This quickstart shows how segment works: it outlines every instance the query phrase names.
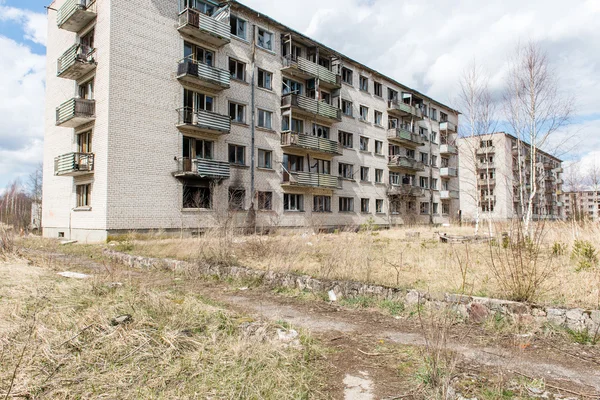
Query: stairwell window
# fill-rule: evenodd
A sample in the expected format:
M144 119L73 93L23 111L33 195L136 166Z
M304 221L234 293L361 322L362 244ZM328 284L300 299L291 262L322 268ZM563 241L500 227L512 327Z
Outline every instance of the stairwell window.
M245 123L245 112L246 106L238 103L233 102L229 102L229 115L232 121L239 123Z
M247 22L244 20L236 16L232 15L230 17L231 34L245 40L247 39Z
M272 90L272 84L273 76L271 72L268 72L261 69L258 69L258 86L261 88L265 89Z
M91 205L91 184L85 184L83 185L77 185L76 187L77 207L90 207Z
M428 178L426 177L419 177L420 187L424 189L428 189Z
M431 178L431 187L433 190L437 190L438 188L438 179L436 178Z
M271 51L273 51L273 33L272 33L261 28L259 28L258 31L258 40L257 42L258 46L264 49Z
M368 78L363 76L360 76L359 79L359 86L360 90L369 92L368 91Z
M354 210L354 199L350 197L340 197L339 200L339 212L353 212Z
M245 146L242 146L231 144L230 143L228 147L229 163L237 165L245 165Z
M272 151L260 149L258 151L258 167L261 168L268 169L272 169Z
M424 165L428 165L429 157L430 156L426 153L421 152L420 155L420 160Z
M268 129L272 129L272 115L273 113L268 111L259 109L258 112L258 126L262 128Z
M246 64L242 62L232 58L229 58L229 69L231 76L231 78L246 82L245 81L245 76Z
M314 196L313 199L313 211L316 212L331 212L331 196Z
M435 121L437 121L438 117L437 110L438 109L432 108L430 110L430 118Z
M374 95L378 97L383 97L383 88L382 84L378 82L374 82Z
M284 211L294 211L299 212L304 211L303 204L304 199L303 195L297 194L284 194Z

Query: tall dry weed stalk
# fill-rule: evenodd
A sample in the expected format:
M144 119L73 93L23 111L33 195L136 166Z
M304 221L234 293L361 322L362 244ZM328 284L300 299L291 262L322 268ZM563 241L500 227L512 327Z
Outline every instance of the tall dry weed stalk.
M14 254L15 250L14 236L12 232L4 227L0 227L0 260L5 259Z
M546 227L544 222L535 223L530 225L528 230L524 229L522 220L516 218L510 226L510 231L499 240L490 241L489 248L489 259L488 264L505 295L510 300L527 302L532 301L547 289L546 285L556 273L555 257L545 243Z

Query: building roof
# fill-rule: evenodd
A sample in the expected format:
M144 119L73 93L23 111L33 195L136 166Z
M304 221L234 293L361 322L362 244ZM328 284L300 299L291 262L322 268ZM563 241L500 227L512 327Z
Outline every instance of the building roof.
M509 133L501 131L502 132L496 132L484 134L480 134L473 136L476 137L482 137L494 135L504 135L514 140L519 140L517 137ZM541 154L551 158L556 161L557 161L561 163L564 161L557 157L546 152L538 148L537 152ZM459 140L467 140L471 138L471 136L462 136L464 137L459 137ZM521 142L527 146L530 146L530 142L529 144L526 140L521 140Z
M242 8L257 15L257 17L265 19L273 24L277 25L286 30L319 47L323 48L337 57L343 59L361 67L362 68L391 82L406 90L414 93L414 94L451 111L458 115L462 114L453 108L430 97L397 81L394 79L347 56L295 30L284 24L277 21L272 18L253 9L243 4L236 0L228 0L224 3Z

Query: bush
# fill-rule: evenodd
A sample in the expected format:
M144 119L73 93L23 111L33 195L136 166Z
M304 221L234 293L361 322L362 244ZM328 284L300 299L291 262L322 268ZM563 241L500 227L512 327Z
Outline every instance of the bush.
M552 250L552 254L556 256L561 256L565 254L566 254L568 248L567 244L560 242L555 242L553 245Z
M591 242L583 240L577 240L574 242L573 249L571 255L571 260L575 261L577 265L576 271L588 270L597 266L598 264L598 256L595 248Z
M13 233L9 230L0 226L0 258L7 257L8 255L13 254L15 250L14 239Z

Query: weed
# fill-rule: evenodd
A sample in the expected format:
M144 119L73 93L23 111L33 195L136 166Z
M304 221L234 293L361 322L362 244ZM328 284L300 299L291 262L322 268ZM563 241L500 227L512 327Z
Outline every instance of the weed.
M358 296L341 299L340 303L341 305L356 308L368 308L376 306L376 301L374 298L367 296Z
M392 300L382 300L377 303L378 307L386 311L393 316L396 316L402 313L405 309L405 305L403 302Z
M600 341L600 337L598 333L594 334L589 332L588 330L578 331L567 329L567 332L573 341L579 344L585 345L586 344L596 345Z
M598 255L596 250L592 243L588 241L582 240L577 240L574 242L573 249L571 255L571 259L577 263L576 272L592 269L598 265Z
M562 256L566 253L568 249L568 245L566 243L558 242L554 242L553 246L552 247L552 254L556 256Z

